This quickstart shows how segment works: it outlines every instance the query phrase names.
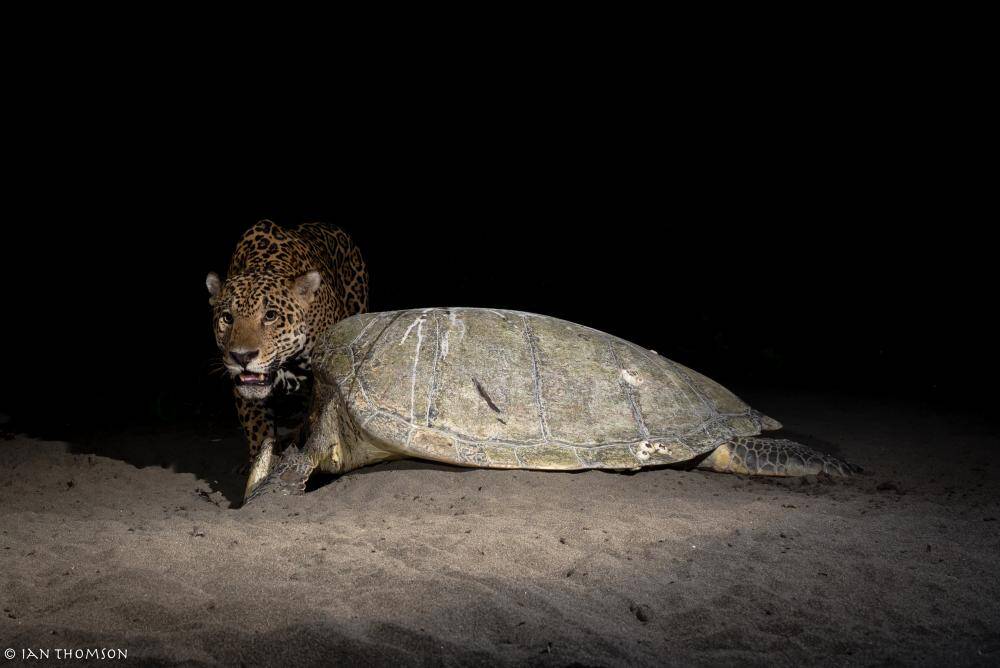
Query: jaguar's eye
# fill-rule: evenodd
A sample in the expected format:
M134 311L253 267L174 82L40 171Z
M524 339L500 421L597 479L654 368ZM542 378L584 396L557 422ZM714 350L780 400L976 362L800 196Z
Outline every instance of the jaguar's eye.
M234 319L230 312L223 312L220 317L220 319L224 324L230 325L233 323Z
M277 318L278 315L276 310L272 309L267 310L264 315L264 320L268 322L273 321Z

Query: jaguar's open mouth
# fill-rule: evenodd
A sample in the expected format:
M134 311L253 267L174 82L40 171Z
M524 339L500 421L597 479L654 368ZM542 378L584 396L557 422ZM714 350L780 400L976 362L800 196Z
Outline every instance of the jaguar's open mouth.
M234 376L234 383L239 386L269 386L273 383L275 376L273 372L263 373L244 372Z

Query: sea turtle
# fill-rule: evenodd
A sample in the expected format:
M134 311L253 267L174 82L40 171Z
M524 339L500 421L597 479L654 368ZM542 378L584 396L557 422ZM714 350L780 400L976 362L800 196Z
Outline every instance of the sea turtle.
M470 467L558 470L602 469L625 470L684 462L715 471L754 475L795 476L821 473L844 477L860 470L856 466L789 440L757 437L762 431L781 429L780 423L753 409L716 382L653 351L588 327L544 315L480 308L427 308L356 315L341 321L322 334L313 351L314 393L303 447L290 446L279 456L269 439L253 466L247 486L247 500L272 491L299 493L314 469L338 474L384 460L411 457Z

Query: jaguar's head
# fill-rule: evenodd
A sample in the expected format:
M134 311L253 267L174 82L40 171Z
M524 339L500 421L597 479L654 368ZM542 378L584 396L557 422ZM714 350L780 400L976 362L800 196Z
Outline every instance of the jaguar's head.
M311 271L294 278L264 273L247 274L230 277L224 282L214 273L209 273L206 280L213 312L213 329L222 360L240 394L249 399L263 399L270 395L278 379L279 372L287 362L303 352L307 339L308 311L316 296L322 281L319 272Z

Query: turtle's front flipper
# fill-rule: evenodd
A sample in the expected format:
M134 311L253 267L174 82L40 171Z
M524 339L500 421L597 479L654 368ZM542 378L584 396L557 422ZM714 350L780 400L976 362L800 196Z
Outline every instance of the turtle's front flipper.
M256 485L248 484L244 500L244 506L254 500L269 494L295 495L304 493L308 478L316 468L316 464L311 457L294 446L289 446L282 454L280 460L266 477ZM259 465L255 465L255 473Z
M244 494L245 500L249 495L268 476L275 467L279 458L274 452L276 443L274 438L268 437L263 441L259 450L254 459L246 465L248 470L242 472L248 475Z
M783 439L749 437L735 439L721 445L698 464L697 468L736 474L770 476L797 476L814 475L822 472L834 476L847 476L861 472L861 468L842 460L816 451L799 443Z

